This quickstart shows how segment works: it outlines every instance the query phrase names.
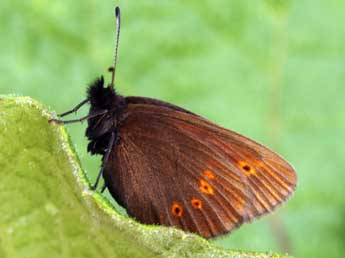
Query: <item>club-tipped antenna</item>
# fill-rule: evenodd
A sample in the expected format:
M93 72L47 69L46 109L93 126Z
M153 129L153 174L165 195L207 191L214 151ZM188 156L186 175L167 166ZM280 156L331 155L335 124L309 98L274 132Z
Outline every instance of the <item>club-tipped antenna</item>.
M119 44L120 28L121 23L120 14L120 8L117 6L115 9L116 26L116 30L115 47L114 62L113 66L109 68L109 71L112 72L112 77L111 84L108 86L113 87L114 87L115 77L116 67L118 55L118 48Z

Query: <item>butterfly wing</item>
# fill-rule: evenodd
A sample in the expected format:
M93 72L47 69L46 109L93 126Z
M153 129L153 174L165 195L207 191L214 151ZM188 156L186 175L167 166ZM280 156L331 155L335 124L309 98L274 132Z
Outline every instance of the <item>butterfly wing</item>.
M124 119L119 126L120 142L112 152L104 172L104 177L110 192L117 201L126 208L129 215L146 224L161 224L173 226L189 231L197 233L207 238L228 232L247 221L270 211L283 201L292 193L296 183L296 175L291 166L276 154L255 142L226 129L220 127L199 116L167 106L149 103L144 104L136 103L130 103L124 113Z
M184 113L191 114L195 116L199 116L198 115L176 105L160 100L151 98L143 97L131 96L127 96L129 97L125 97L126 103L128 103L130 105L136 105L141 104L157 106L170 109L171 110L179 111Z

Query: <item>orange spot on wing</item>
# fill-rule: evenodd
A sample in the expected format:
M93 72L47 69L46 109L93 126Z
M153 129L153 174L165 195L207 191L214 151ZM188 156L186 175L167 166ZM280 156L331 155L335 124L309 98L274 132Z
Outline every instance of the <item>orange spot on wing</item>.
M213 179L215 179L215 176L213 172L207 169L205 171L204 169L203 175L208 178L212 180Z
M205 180L201 179L199 181L199 188L201 192L208 194L214 194L214 190L213 189Z
M192 198L191 202L192 206L196 209L202 209L202 203L200 199L196 198Z
M179 205L181 204L175 202L175 204L174 202L171 208L171 213L176 217L181 217L183 213L183 209L182 205Z
M240 168L245 175L248 176L255 175L256 173L256 172L255 168L246 162L244 161L239 161L239 164Z

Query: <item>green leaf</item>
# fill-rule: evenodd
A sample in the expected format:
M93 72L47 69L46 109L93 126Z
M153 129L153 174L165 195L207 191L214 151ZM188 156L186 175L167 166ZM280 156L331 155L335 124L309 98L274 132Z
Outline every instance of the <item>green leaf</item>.
M0 100L0 141L1 145L0 154L1 179L0 184L0 256L4 258L29 257L74 257L188 257L287 257L271 253L251 253L235 251L226 251L214 246L207 241L195 235L186 233L169 227L141 225L133 220L117 213L109 202L100 194L90 190L90 183L80 164L63 126L47 123L51 115L43 105L28 97L8 97L2 96Z

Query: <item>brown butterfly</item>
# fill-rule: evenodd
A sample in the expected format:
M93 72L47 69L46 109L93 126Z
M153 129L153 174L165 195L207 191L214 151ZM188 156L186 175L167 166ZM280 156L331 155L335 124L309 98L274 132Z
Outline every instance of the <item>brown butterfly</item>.
M103 76L91 84L88 90L87 98L71 110L60 115L62 117L76 111L84 104L90 103L91 107L88 115L80 119L64 121L55 119L49 121L66 124L87 120L88 124L86 135L89 139L88 150L92 154L99 154L103 155L101 168L94 186L96 188L102 175L105 183L101 191L107 188L118 203L127 209L128 214L143 223L168 225L199 234L207 239L230 231L242 224L271 211L289 197L294 190L297 178L294 169L281 157L267 148L245 137L216 125L202 117L175 105L158 100L140 97L123 97L114 90L115 73L120 27L120 9L115 7L117 29L114 66L109 69L112 73L112 82L105 88Z

